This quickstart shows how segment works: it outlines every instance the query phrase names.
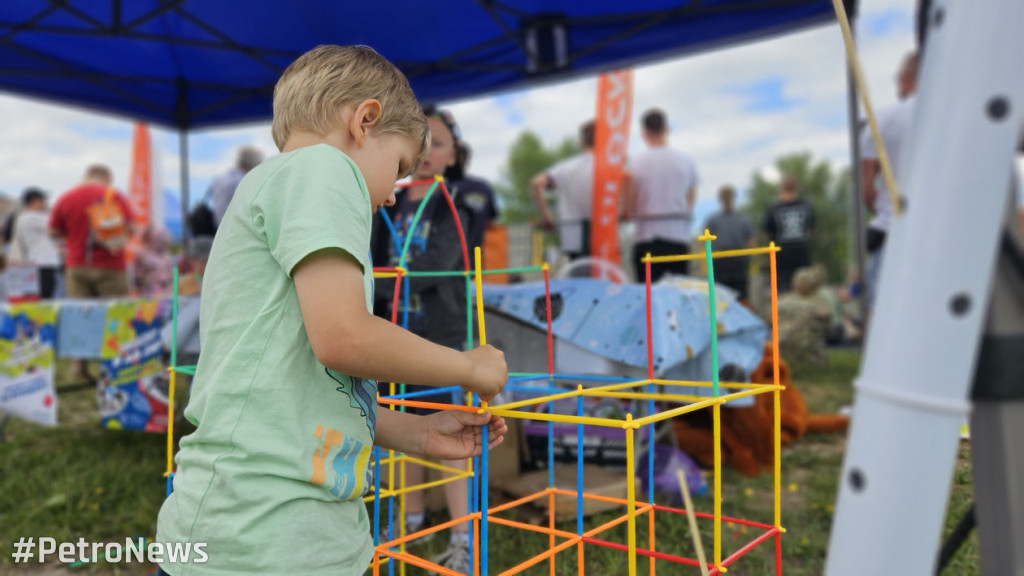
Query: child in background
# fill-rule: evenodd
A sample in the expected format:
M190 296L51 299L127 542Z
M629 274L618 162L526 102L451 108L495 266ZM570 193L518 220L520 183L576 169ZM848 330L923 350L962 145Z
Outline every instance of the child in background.
M454 459L481 454L483 441L496 447L506 428L501 417L448 410L424 416L377 408L375 379L435 386L458 385L490 401L508 379L503 354L488 345L464 352L431 343L372 315L373 277L369 253L372 212L394 203L394 182L417 168L429 145L428 126L405 77L369 47L319 46L287 67L274 90L273 139L283 153L264 162L244 177L219 227L204 278L201 311L202 350L186 415L198 428L180 441L172 493L160 511L157 542L167 543L205 542L206 563L163 563L160 568L173 576L237 573L324 575L361 575L374 555L368 515L361 499L370 485L371 445L432 457ZM482 426L488 424L490 435L483 438Z
M171 235L162 228L150 226L144 230L142 238L142 246L135 255L133 277L134 288L141 297L157 297L171 294L173 286L173 263L168 251L171 243Z
M202 279L212 245L213 238L209 236L197 236L188 241L188 251L184 266L179 267L177 335L177 364L182 365L195 365L198 359L200 348L199 332L200 300L194 297L201 293ZM168 323L164 327L163 337L166 351L170 352L172 324Z
M201 290L202 279L206 268L212 246L213 236L198 236L191 239L188 245L188 251L186 261L186 266L182 267L179 273L179 296L194 296L199 294Z
M778 315L779 319L778 332L780 352L792 367L809 364L823 368L827 365L827 357L825 348L826 338L831 312L827 304L817 296L818 284L818 276L812 267L801 267L793 276L792 290L778 298Z
M410 246L403 266L409 271L449 271L465 269L458 225L439 188L426 198L437 177L444 175L456 166L460 132L454 118L448 111L427 107L423 110L430 130L430 149L411 179L425 183L399 189L395 194L396 203L384 209L396 228L396 239L392 237L379 215L374 219L373 256L380 265L395 266L402 264L400 246ZM465 280L460 277L418 277L408 279L408 299L401 294L398 303L398 324L407 316L409 330L435 343L458 350L464 349L467 337ZM452 527L448 550L432 561L453 571L465 573L470 570L468 525L461 524ZM476 224L487 215L465 203L470 194L460 194L453 190L451 181L446 181L464 234L479 228L481 237L485 223ZM427 526L423 489L406 493L405 534L416 532ZM447 506L451 519L468 515L468 482L463 479L444 485ZM394 279L379 279L376 284L378 303L375 313L389 320L393 315ZM423 484L425 476L425 467L414 463L405 463L405 486ZM465 403L464 398L434 396L423 399L434 402ZM465 468L465 461L441 461L446 466L458 469ZM409 408L415 414L430 414L432 409ZM423 386L406 386L406 393L422 391ZM414 228L411 224L418 212L421 216ZM390 391L383 384L381 394L386 394Z
M13 223L13 228L9 248L8 258L11 263L31 264L37 268L39 281L39 297L44 300L53 298L56 292L57 276L60 264L60 258L57 247L48 231L48 201L46 193L39 188L31 187L26 189L22 197L22 210Z

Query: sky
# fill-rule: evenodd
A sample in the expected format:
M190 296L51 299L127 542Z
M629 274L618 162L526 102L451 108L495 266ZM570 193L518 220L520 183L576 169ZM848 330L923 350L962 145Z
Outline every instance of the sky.
M698 192L697 220L716 207L715 193L722 184L733 183L743 192L755 170L770 175L774 159L788 153L806 151L839 167L849 165L846 65L839 25L831 24L797 34L635 68L630 153L642 150L637 118L648 108L658 107L666 111L670 127L670 145L690 155L697 164L701 180ZM86 165L99 161L113 167L116 186L125 187L130 164L132 123L124 119L33 101L0 92L0 191L17 196L27 185L38 185L56 195L77 183ZM591 77L558 84L448 103L474 153L471 172L495 182L501 179L509 147L523 130L534 130L550 146L575 135L578 126L593 115L597 78ZM896 102L894 78L899 61L914 46L914 0L863 0L858 25L859 50L874 106L884 106ZM228 129L195 131L188 135L191 197L200 199L212 179L232 166L238 146L255 145L269 155L276 153L268 122ZM179 187L179 135L166 130L152 129L163 184L176 192Z

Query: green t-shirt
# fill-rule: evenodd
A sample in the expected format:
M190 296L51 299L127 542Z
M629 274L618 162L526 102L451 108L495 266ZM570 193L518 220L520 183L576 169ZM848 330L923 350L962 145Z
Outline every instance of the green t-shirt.
M207 563L162 565L173 576L251 573L319 575L362 574L374 552L363 497L370 484L369 464L376 416L376 382L329 372L314 356L302 318L291 272L304 257L324 248L342 248L362 265L367 310L372 308L372 266L368 258L372 214L367 187L356 164L340 150L321 144L272 157L251 171L241 182L218 230L204 279L200 314L202 351L185 415L198 429L181 440L173 492L160 510L157 543L206 543Z

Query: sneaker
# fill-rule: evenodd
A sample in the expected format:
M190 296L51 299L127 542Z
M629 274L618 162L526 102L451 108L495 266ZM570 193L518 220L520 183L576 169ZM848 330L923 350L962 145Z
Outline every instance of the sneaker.
M413 534L429 526L426 516L423 523L414 523L406 519L405 524L405 535ZM399 538L400 534L396 528L395 533L389 537L388 532L388 527L385 523L381 528L380 538L382 543ZM407 547L423 544L433 539L434 533L432 532L406 542Z
M407 519L405 523L405 534L407 535L415 533L429 527L426 516L423 523L415 523L411 522ZM407 546L419 545L428 542L433 538L435 534L433 531L422 536L406 542Z
M469 546L468 541L458 540L449 544L446 551L436 557L432 558L432 562L450 570L463 574L470 574L469 551Z

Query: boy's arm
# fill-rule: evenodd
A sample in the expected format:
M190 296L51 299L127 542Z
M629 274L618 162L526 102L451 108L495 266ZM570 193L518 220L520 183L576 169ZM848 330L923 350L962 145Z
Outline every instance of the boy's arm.
M467 352L461 352L429 342L383 319L374 316L366 310L361 267L352 256L340 249L327 249L318 251L306 257L294 268L293 275L304 324L314 354L324 366L348 375L376 380L435 386L459 386L477 393L487 402L502 389L507 378L504 354L487 345Z
M455 410L447 410L424 416L419 416L394 410L382 406L377 409L376 431L374 441L375 445L385 448L429 457L447 459L459 459L479 456L482 452L483 437L481 427L485 424L490 424L488 432L488 447L493 448L500 444L507 429L504 419L489 413L479 414Z

